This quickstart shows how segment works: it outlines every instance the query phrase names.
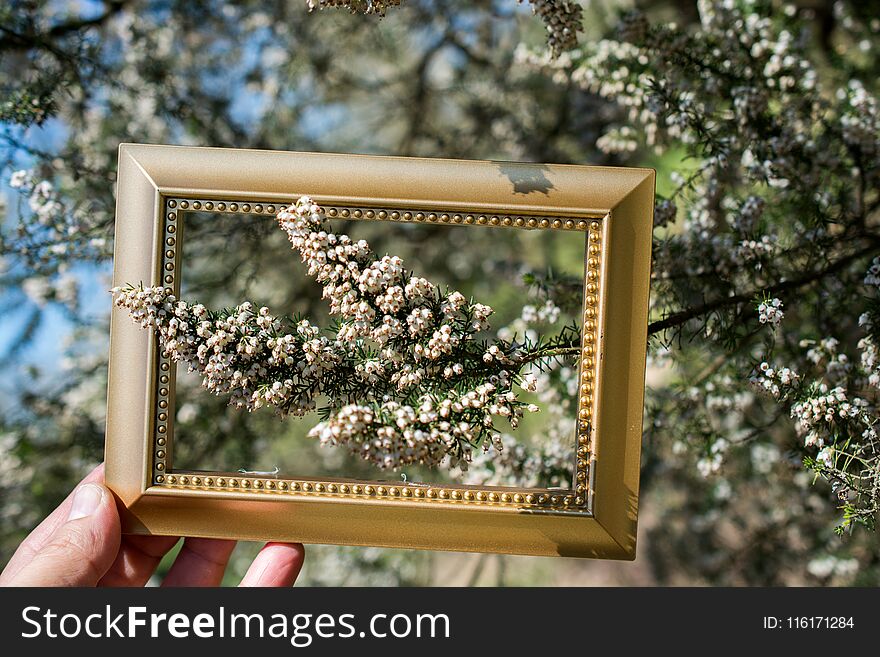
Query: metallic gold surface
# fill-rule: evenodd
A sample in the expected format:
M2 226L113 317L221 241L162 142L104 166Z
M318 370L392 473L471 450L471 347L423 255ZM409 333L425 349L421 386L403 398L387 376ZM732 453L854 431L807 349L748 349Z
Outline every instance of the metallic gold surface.
M634 559L636 528L654 184L653 170L198 148L125 144L120 146L114 284L163 285L179 292L183 212L206 211L273 215L300 195L309 194L331 215L351 220L474 225L497 228L580 231L585 234L585 281L577 433L572 487L568 490L409 484L324 478L285 478L173 470L174 365L159 351L154 334L139 328L117 307L112 314L106 454L108 484L125 504L124 528L128 532L531 554Z

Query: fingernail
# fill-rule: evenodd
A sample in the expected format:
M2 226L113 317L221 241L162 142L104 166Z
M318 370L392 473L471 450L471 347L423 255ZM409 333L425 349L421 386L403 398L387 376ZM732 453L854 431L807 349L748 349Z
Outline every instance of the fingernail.
M102 501L103 495L103 489L97 485L91 484L84 484L78 488L75 493L67 521L75 520L89 516L96 511Z

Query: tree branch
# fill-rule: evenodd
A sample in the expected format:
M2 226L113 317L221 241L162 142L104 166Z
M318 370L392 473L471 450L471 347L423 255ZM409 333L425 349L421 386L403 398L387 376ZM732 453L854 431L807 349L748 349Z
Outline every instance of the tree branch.
M129 0L115 0L107 3L105 11L101 14L92 18L79 18L60 23L41 33L21 33L4 26L0 26L0 30L7 36L0 38L0 50L29 50L33 48L43 48L60 57L65 54L50 43L50 40L63 38L72 33L93 27L100 26L123 9Z
M523 365L545 358L571 356L577 356L580 352L580 346L573 342L571 346L556 346L549 348L540 349L534 352L525 355L521 358L515 360L516 364Z
M762 293L773 295L803 287L844 269L855 261L876 251L877 247L877 241L874 237L869 245L828 264L824 269L811 272L799 278L783 281L777 284L745 293L727 297L673 313L660 320L650 323L648 329L648 334L653 335L681 325L693 319L704 316L721 309L746 303L752 302L756 296Z

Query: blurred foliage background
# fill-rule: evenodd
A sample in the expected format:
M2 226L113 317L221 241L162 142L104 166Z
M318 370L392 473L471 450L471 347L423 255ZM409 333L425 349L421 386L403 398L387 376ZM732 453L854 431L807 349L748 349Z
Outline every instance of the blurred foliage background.
M596 146L613 127L629 123L627 108L559 73L570 60L548 67L525 64L524 48L539 52L547 45L544 24L525 6L510 0L409 0L380 19L327 9L309 13L305 0L215 3L141 0L64 2L11 0L0 7L0 160L4 172L0 282L0 564L5 562L28 531L102 458L116 150L120 142L132 142L656 167L660 198L669 197L698 162L685 144L660 150L642 141L616 150ZM802 466L803 444L784 411L743 398L759 338L713 334L701 322L689 332L655 335L651 343L638 557L635 563L310 546L301 582L325 585L832 584L876 585L880 577L877 536L864 530L835 536L837 495ZM322 317L318 289L279 284L296 265L280 234L195 215L188 227L186 289L210 306L234 303L248 296L265 298L267 305ZM348 475L367 474L366 466L294 438L279 438L274 418L245 418L189 384L179 409L180 462L270 469L282 459L305 460ZM468 292L474 281L518 280L509 257L462 258L462 231L431 226L393 237L375 225L361 226L376 251L400 254L424 275ZM850 29L832 2L801 0L791 5L808 24L806 45L821 79L861 75L876 85L878 26L871 27L857 69L839 67L839 51ZM702 3L689 0L595 0L583 3L582 45L616 33L634 7L653 24L698 25ZM711 272L680 281L679 307L654 307L657 318L705 300L708 291L730 292ZM714 390L690 386L710 358L724 357L736 382ZM750 435L730 448L721 467L707 473L698 462L712 452L718 433ZM855 344L857 311L835 313L820 329ZM226 580L237 582L258 546L244 543L236 549ZM497 234L468 232L468 253L495 253ZM473 289L478 300L504 308L509 288ZM878 8L872 2L847 5L857 20L870 23ZM687 231L673 222L658 228L658 240ZM794 349L808 331L795 325L786 339ZM863 294L852 286L831 292L849 301ZM710 441L693 418L715 422ZM732 412L731 404L756 408L746 419ZM744 326L741 303L730 319ZM551 244L551 260L569 247ZM783 12L781 3L767 2L766 11ZM694 238L709 242L717 235L711 230ZM657 290L670 284L655 271ZM852 262L863 274L869 258ZM571 267L568 253L557 267Z

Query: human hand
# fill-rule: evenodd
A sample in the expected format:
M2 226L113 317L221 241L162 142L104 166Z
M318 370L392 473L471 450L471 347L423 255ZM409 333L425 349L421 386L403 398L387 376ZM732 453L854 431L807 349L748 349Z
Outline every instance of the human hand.
M122 535L115 498L104 485L103 463L85 477L76 488L21 544L0 576L0 586L143 586L153 573L164 555L178 542L178 537ZM186 538L178 556L163 581L162 586L218 586L236 541L214 539ZM302 544L268 543L255 558L239 586L291 586L296 579L305 557Z

